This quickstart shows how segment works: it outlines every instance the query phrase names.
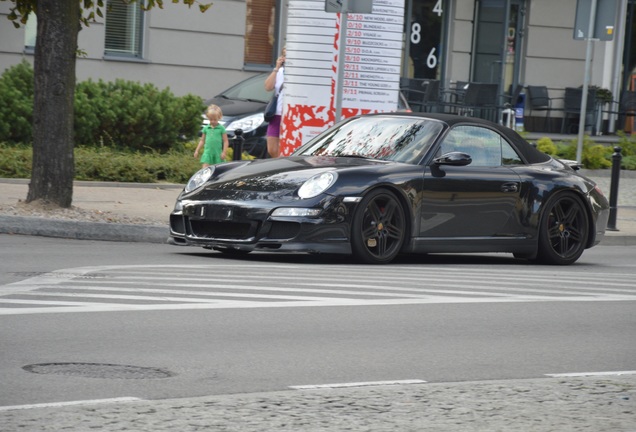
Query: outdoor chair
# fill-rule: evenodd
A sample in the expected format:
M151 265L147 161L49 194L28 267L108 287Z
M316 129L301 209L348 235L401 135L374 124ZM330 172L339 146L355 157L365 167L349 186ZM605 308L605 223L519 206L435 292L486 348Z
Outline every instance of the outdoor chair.
M577 88L567 87L565 91L563 114L562 122L561 133L575 133L579 131L573 130L573 126L578 128L579 123L572 123L572 118L577 119L580 117L582 96L583 88ZM588 89L588 93L586 105L585 125L584 126L585 129L594 128L594 114L596 111L596 91L593 89Z
M457 81L453 86L446 89L440 90L440 98L443 105L450 107L462 103L468 88L470 82L462 81ZM453 112L453 108L450 108L450 112Z
M608 110L604 110L603 112L609 114L616 114L618 117L617 129L625 131L627 129L627 121L629 117L636 117L636 91L626 91L621 92L620 101L616 102L616 101L611 102ZM636 132L633 123L629 129L633 132Z
M497 110L498 84L470 82L465 85L465 91L463 95L455 100L457 102L448 102L443 105L447 108L446 112L452 113L465 116L477 117L486 119L495 120Z
M510 108L514 109L518 101L519 97L523 90L523 85L518 84L510 94L503 94L500 98L502 102L501 104L501 108Z
M472 83L478 86L477 100L475 104L476 115L475 116L496 122L497 118L499 85L494 83Z
M401 90L405 95L410 107L415 111L424 112L434 111L439 102L440 96L440 84L439 80L405 78L401 78Z
M537 86L529 85L527 88L527 103L529 112L538 111L544 111L545 113L543 131L548 131L549 121L551 112L557 110L553 106L553 101L562 99L564 98L550 98L547 86Z
M462 82L461 85L458 81L456 88L452 90L448 90L444 92L445 96L445 102L443 102L444 107L444 111L448 113L469 116L473 116L473 109L477 103L479 90L478 86L473 83L466 83Z

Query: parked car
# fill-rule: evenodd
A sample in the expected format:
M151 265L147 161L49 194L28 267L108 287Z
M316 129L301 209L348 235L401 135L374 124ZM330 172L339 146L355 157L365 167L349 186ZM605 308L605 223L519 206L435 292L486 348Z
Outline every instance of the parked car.
M264 119L265 108L273 93L265 91L264 82L268 74L262 73L243 80L212 98L204 102L206 106L213 104L217 105L223 110L223 117L220 123L224 125L228 133L228 138L234 139L236 129L242 129L245 140L243 150L258 158L265 158L267 154L266 137L267 123ZM204 125L210 123L206 116L202 115Z
M290 157L264 160L230 162L200 170L191 178L178 198L170 219L171 244L194 245L229 253L257 251L296 251L353 254L359 261L369 263L388 263L402 253L477 252L508 252L516 257L544 263L564 265L574 263L586 249L598 244L603 238L609 214L608 201L595 183L570 166L539 151L514 131L486 120L446 114L409 113L385 113L354 117L335 125L296 150Z
M269 74L263 73L251 77L238 83L214 97L205 101L205 105L215 104L221 107L224 115L220 123L226 127L228 134L228 138L233 139L235 135L235 130L242 129L245 140L243 150L258 158L267 158L266 137L267 123L264 119L264 113L267 105L273 94L265 90L264 82ZM398 111L410 111L410 107L403 94L399 93ZM203 125L209 124L209 120L202 114Z

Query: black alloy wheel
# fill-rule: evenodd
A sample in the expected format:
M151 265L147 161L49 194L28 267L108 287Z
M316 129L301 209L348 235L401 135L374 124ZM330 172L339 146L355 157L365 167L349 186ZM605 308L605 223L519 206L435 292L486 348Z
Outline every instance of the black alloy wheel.
M579 198L571 193L561 193L553 198L548 202L540 224L539 235L539 247L537 260L547 264L566 265L574 263L582 254L586 247L589 230L589 221L587 213Z
M352 225L351 242L353 254L356 259L364 263L377 264L389 263L399 254L404 243L406 232L406 219L403 207L395 195L382 188L371 192L363 198L354 217Z

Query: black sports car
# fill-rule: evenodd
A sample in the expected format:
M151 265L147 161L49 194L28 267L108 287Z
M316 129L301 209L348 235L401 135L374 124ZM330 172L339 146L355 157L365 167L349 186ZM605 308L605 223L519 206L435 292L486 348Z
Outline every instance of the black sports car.
M178 198L170 219L172 244L194 245L230 253L257 251L294 251L353 254L359 261L369 263L388 263L401 253L471 252L508 252L517 257L545 263L562 265L574 263L584 251L602 241L609 213L609 203L594 182L579 174L574 167L540 152L512 130L481 119L441 114L384 113L353 117L333 126L285 158L231 162L202 169L192 177Z

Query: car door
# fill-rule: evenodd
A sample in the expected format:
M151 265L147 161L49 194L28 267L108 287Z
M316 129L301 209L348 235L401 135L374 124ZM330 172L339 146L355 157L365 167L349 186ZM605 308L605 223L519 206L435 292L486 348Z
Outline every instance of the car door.
M448 238L483 239L495 237L506 237L518 235L521 231L518 214L523 207L520 202L521 180L510 166L523 163L514 149L497 131L480 126L468 125L458 125L448 131L436 152L436 157L452 152L461 152L470 155L472 162L464 166L431 163L427 168L424 178L419 221L419 236L427 238Z

